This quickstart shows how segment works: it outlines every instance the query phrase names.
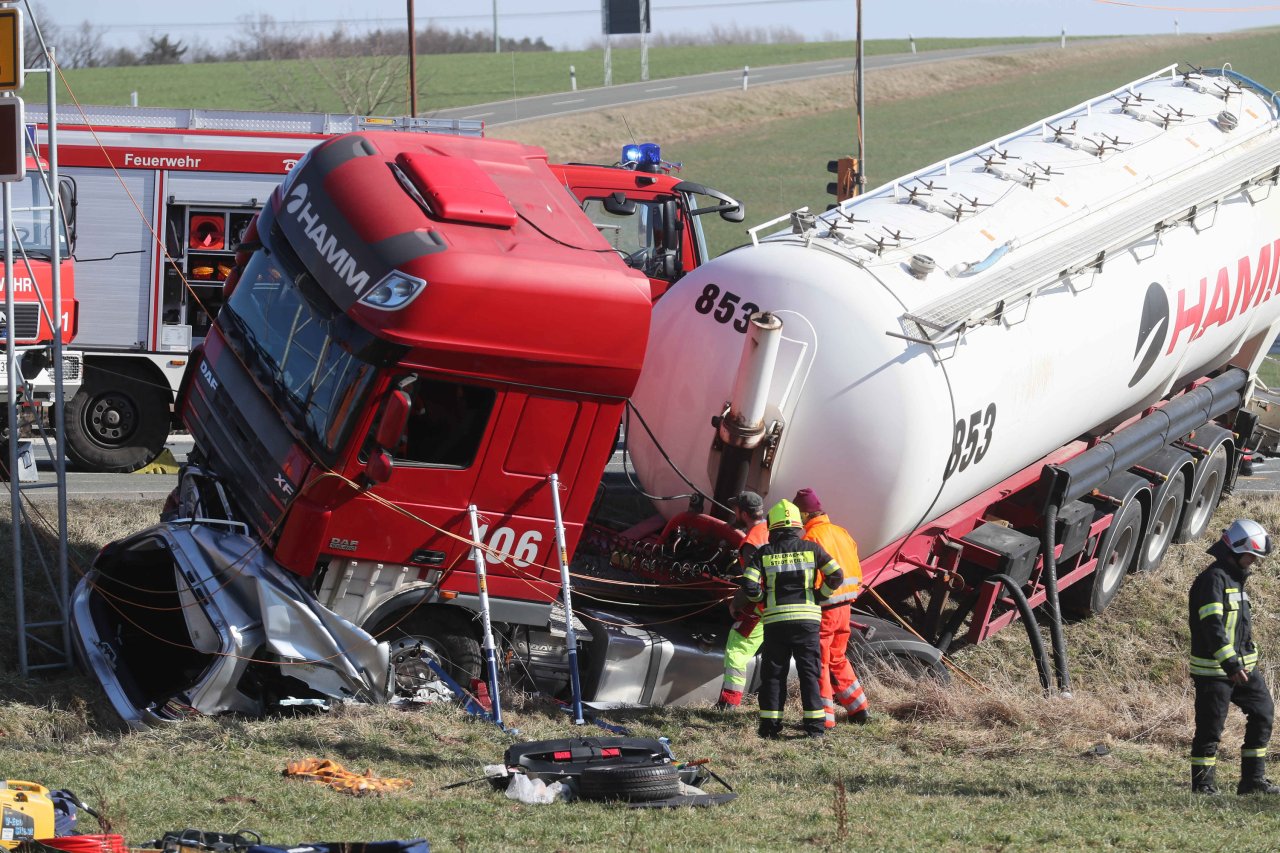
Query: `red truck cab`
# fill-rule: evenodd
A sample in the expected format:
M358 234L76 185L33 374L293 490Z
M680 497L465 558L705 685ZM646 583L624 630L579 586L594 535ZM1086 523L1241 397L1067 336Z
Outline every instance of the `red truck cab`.
M710 259L699 217L712 212L731 222L742 222L745 214L741 204L726 194L697 183L680 179L670 174L680 166L662 160L660 148L653 143L625 145L620 161L612 166L585 164L551 164L552 171L580 202L581 207L628 266L643 271L650 280L654 301L684 274ZM699 206L699 197L709 198L709 202Z
M62 341L66 345L74 338L78 318L74 279L74 262L75 184L63 177L59 188L63 217L56 234L50 227L50 197L47 189L48 169L44 162L27 157L25 178L12 184L14 279L14 318L6 318L5 330L12 330L15 344L23 346L50 344L54 338L52 279L51 262L55 240L58 244L61 299L60 305ZM0 277L0 301L4 298L4 282Z

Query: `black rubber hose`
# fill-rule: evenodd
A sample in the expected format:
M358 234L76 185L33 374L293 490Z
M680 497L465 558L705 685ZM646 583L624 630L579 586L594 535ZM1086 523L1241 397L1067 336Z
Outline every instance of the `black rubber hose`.
M1023 591L1012 578L1004 574L990 575L986 580L1001 582L1017 607L1024 624L1036 663L1038 675L1043 689L1049 691L1051 684L1049 663L1034 614Z
M1063 632L1057 581L1055 552L1055 531L1059 508L1056 502L1050 501L1045 510L1042 533L1043 555L1043 577L1046 593L1046 603L1050 617L1050 631L1058 689L1061 695L1067 698L1071 697L1071 684L1067 659L1065 639Z
M957 631L976 605L979 597L976 592L958 607L940 635L935 645L943 655L947 654Z

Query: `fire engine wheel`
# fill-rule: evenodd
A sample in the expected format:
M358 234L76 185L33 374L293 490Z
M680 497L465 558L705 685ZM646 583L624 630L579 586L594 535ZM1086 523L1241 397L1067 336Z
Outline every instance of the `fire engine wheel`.
M1137 572L1149 572L1158 567L1172 543L1174 534L1180 522L1185 502L1185 472L1179 471L1167 480L1156 497L1153 510L1136 568Z
M1101 614L1115 598L1127 575L1134 567L1138 558L1143 534L1144 508L1139 500L1132 498L1121 508L1104 534L1097 552L1098 563L1092 575L1062 592L1061 603L1064 612L1076 616Z
M1205 467L1185 507L1180 528L1173 538L1175 542L1183 543L1192 541L1202 536L1208 527L1219 502L1226 475L1229 450L1226 444L1220 444L1206 460L1202 463Z
M426 661L432 660L444 668L447 674L464 687L469 687L472 679L482 678L484 668L480 645L472 631L470 620L460 614L432 608L425 608L401 619L402 614L395 614L370 632L377 640L389 643L391 660L395 676L396 692L408 695L439 678Z
M86 365L82 386L65 407L65 430L68 456L80 470L110 473L126 473L134 471L156 458L163 450L170 431L171 390L120 369Z
M679 771L675 765L601 764L584 768L579 778L579 794L585 800L613 800L618 799L641 802L665 799L679 794Z

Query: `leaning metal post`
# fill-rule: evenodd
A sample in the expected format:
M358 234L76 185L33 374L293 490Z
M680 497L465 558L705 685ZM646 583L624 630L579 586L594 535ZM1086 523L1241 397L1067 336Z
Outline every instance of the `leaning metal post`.
M489 599L487 590L486 559L481 549L477 507L473 504L468 506L472 538L472 557L475 568L482 621L483 645L488 671L489 694L492 704L494 721L499 727L503 727L500 699L499 695L495 647L491 625Z
M566 628L566 641L570 671L574 721L576 725L584 725L584 720L575 628L571 597L571 582L567 556L567 550L559 496L559 481L557 473L552 473L549 478L554 514L557 555L561 577L563 603L565 608Z

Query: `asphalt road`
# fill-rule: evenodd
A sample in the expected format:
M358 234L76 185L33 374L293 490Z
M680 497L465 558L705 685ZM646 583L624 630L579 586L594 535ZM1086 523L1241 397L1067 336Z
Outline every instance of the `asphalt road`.
M735 70L564 92L435 111L431 118L483 120L487 127L622 106L653 100L741 89L743 84L743 68ZM918 65L947 60L1011 54L1057 46L1057 42L990 46L864 57L864 66L869 70ZM749 68L748 86L791 82L854 73L855 61L851 58L786 65Z

